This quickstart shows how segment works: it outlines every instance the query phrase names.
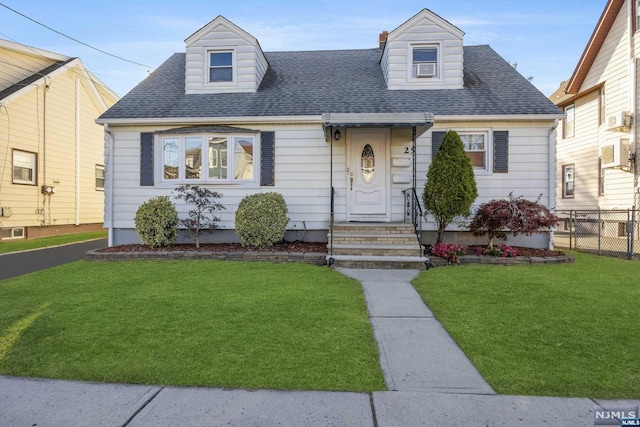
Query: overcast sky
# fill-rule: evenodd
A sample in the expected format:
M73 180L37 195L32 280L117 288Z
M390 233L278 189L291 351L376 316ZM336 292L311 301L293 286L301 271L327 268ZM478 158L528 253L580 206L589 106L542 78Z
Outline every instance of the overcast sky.
M517 69L526 77L533 77L532 83L548 97L562 82L570 77L606 4L606 0L482 0L434 0L422 1L400 0L297 0L272 1L162 0L113 0L107 1L85 0L0 0L1 3L76 39L113 54L147 66L135 65L95 51L44 28L0 5L0 38L79 58L87 67L121 97L173 53L184 51L184 39L220 14L224 16L258 39L264 51L371 48L377 46L379 32L392 30L424 8L428 8L465 32L464 45L488 44L510 63L517 63Z

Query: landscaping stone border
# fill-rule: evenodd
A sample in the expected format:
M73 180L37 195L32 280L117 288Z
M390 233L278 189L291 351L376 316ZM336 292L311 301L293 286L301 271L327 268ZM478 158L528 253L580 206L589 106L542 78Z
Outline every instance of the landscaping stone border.
M326 266L326 253L306 252L257 252L252 251L240 252L194 251L158 251L136 252L101 252L97 250L93 250L86 253L85 259L92 261L112 261L145 260L211 259L224 260L257 261L279 263L297 262L320 266ZM459 257L460 265L471 264L511 265L528 264L561 264L576 262L574 257L566 255L547 257L529 257L521 256L504 258L484 255L467 255ZM455 265L440 257L431 256L430 260L436 266Z
M86 253L85 259L92 261L116 261L139 260L174 260L183 259L187 260L198 259L235 260L248 261L260 261L276 263L300 262L309 264L322 266L326 265L326 253L278 252L254 252L250 251L242 252L191 251L158 251L136 252L102 252L93 250Z
M459 265L468 264L481 264L504 265L540 264L558 264L575 263L575 258L574 257L567 255L544 257L530 257L526 256L506 257L498 257L486 255L465 255L457 257L460 261ZM456 264L451 264L443 258L432 256L429 259L436 266L458 265Z

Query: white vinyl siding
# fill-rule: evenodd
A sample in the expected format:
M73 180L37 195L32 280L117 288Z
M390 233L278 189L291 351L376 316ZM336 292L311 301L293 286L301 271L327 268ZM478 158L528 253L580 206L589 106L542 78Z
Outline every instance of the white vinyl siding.
M186 50L185 93L190 94L248 92L255 92L260 84L268 66L266 58L257 41L245 32L223 18L217 18L193 37L188 39ZM233 51L233 81L209 83L210 57L210 52Z
M599 124L599 94L597 90L576 100L573 105L575 110L574 135L564 140L561 129L558 133L557 154L557 184L556 197L558 210L579 209L595 209L598 205L598 178L599 134L605 137L605 132ZM579 182L572 199L563 198L563 176L562 165L574 164L579 172Z
M509 173L498 173L476 174L475 178L477 184L479 196L474 203L475 207L492 199L508 198L509 193L534 200L541 196L540 202L548 207L549 201L549 160L548 133L553 124L552 122L529 123L495 122L491 123L471 122L436 124L433 131L445 131L452 129L485 129L489 127L494 131L501 130L509 132L508 142ZM431 160L431 131L419 139L418 150L419 171L418 176L418 189L420 193L426 181L426 173ZM487 145L492 145L491 136Z
M259 131L275 131L275 150L276 154L275 173L275 185L268 187L249 187L232 183L198 183L224 195L220 202L227 208L219 214L221 220L220 225L226 229L234 229L235 213L240 200L246 195L266 191L277 191L285 197L289 210L290 223L289 228L303 230L305 226L311 230L328 228L330 198L329 193L330 184L329 177L329 145L325 140L321 126L304 125L276 126L261 126ZM157 185L153 187L139 187L140 167L140 132L162 130L156 127L119 129L112 127L115 141L114 146L114 193L115 199L114 212L115 228L134 229L133 218L138 207L149 198L160 195L170 195L173 186ZM344 137L338 142L334 142L334 177L337 190L344 192L345 184L337 180L344 180L344 173L337 170L344 171ZM188 207L176 202L178 210L181 214L186 213ZM335 207L344 214L343 202ZM254 126L243 126L256 129Z
M227 210L220 212L221 224L225 230L234 230L234 215L240 201L245 195L266 191L276 191L283 195L288 205L290 221L288 230L327 230L329 226L330 196L330 144L325 141L320 123L305 125L277 125L242 126L262 131L275 131L275 185L271 187L249 188L232 184L203 184L223 194L221 201ZM542 194L541 203L549 203L548 190L548 133L553 123L515 123L511 122L477 123L448 123L446 128L486 129L505 130L509 132L509 173L477 175L479 196L475 205L497 198L507 198L511 192L535 200ZM114 140L114 228L134 230L133 218L139 206L151 197L171 194L172 186L140 187L140 133L163 130L156 127L111 127ZM411 166L393 165L393 157L411 159L411 128L392 128L390 154L388 165L391 194L391 221L404 221L404 200L401 191L411 187L411 183L392 183L392 174L411 174ZM339 141L333 141L333 185L335 189L335 221L345 221L348 184L346 169L346 136L343 131ZM421 197L431 156L431 130L417 139L417 194ZM424 223L424 230L435 229L433 218ZM176 202L178 210L183 216L188 207Z
M389 34L381 63L388 89L394 90L399 89L461 89L463 85L463 40L461 32L438 17L424 10L411 20ZM437 46L439 50L438 76L434 78L412 79L413 48L421 45L430 45Z
M602 84L605 92L603 109L605 113L604 124L600 124L600 107L597 90L575 100L575 133L573 138L563 139L562 132L558 132L557 157L557 210L578 209L612 209L617 208L626 209L634 205L634 185L633 174L619 169L605 169L605 194L599 197L599 175L598 164L599 148L615 139L631 137L628 133L611 132L607 130L607 116L624 111L633 111L637 107L629 104L630 82L628 56L628 34L627 7L623 6L585 78L579 92L583 92ZM570 163L575 164L578 179L574 199L562 199L561 165ZM640 42L640 36L636 33L635 40Z

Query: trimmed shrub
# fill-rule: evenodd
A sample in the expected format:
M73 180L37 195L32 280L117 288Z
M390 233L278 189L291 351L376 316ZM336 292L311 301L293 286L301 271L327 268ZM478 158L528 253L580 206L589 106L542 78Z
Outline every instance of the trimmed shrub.
M168 196L159 196L149 200L141 205L138 209L135 216L135 223L136 231L142 243L153 248L172 245L176 241L177 235L178 215L175 207Z
M267 247L283 240L287 225L289 221L287 205L282 195L275 192L268 192L245 196L241 201L236 212L235 219L236 234L239 236L242 246L259 247Z
M465 151L462 140L455 131L448 131L444 136L443 140L428 169L427 178L422 197L426 211L432 214L438 226L438 232L437 243L442 243L446 227L458 216L469 216L471 205L478 195L474 172L470 160Z
M558 223L559 219L537 200L533 201L525 199L521 196L515 198L511 193L508 199L494 200L480 205L469 227L475 237L487 235L489 247L493 247L494 239L506 240L508 231L514 235L523 234L529 236L536 232L548 231Z

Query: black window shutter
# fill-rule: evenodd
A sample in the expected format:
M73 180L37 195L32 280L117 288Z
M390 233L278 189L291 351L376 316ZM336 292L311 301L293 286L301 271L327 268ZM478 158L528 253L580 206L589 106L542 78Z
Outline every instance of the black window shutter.
M261 132L261 146L260 148L261 158L260 186L274 186L275 184L274 180L275 160L275 132L270 131L268 132Z
M445 133L444 131L433 131L432 134L432 161L436 154L441 144L442 144Z
M154 161L153 157L154 133L141 133L140 138L140 186L154 186Z
M493 131L494 143L494 162L493 169L494 173L508 173L508 131Z

